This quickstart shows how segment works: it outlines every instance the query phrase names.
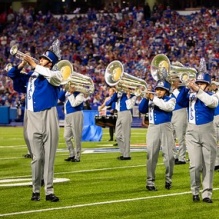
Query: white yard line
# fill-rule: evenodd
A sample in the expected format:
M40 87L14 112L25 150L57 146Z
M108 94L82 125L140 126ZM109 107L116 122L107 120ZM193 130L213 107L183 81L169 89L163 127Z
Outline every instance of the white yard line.
M93 172L102 171L109 170L122 169L133 168L144 167L147 165L136 165L134 166L122 166L105 168L84 170L73 171L59 172L54 174L56 175L69 174L80 173ZM0 178L0 182L2 180L14 179L18 179L30 177L30 175L25 175L21 176L16 176L6 177ZM163 163L159 163L156 165L163 165Z
M135 201L153 199L167 197L183 195L187 194L191 194L191 191L187 191L189 192L176 193L163 195L151 196L135 198L126 199L116 200L106 201L102 202L98 202L82 204L66 206L60 207L48 208L36 210L32 210L26 211L16 212L10 213L0 214L0 217L3 217L17 215L29 214L36 213L52 211L57 210L71 209L92 206L104 205L116 203L131 202ZM214 190L219 190L219 188L215 188Z

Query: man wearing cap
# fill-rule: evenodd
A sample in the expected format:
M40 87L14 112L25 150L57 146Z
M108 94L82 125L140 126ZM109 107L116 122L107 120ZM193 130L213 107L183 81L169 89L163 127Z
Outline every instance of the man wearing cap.
M159 80L156 85L155 89L156 95L152 93L146 94L146 98L143 98L139 106L139 113L148 113L149 120L149 124L147 134L147 172L146 189L150 191L156 191L155 182L155 172L159 154L161 148L162 146L162 150L164 163L166 169L165 174L165 182L164 186L168 191L172 185L172 179L174 164L173 147L175 147L171 121L172 116L172 112L175 108L176 100L175 98L169 96L170 88L171 87L170 83L164 80Z
M214 119L214 125L216 133L216 137L217 143L218 145L219 139L219 105L215 108ZM219 99L219 92L218 90L219 82L215 81L212 81L211 84L210 90L218 96ZM219 147L217 147L217 151L215 165L214 169L217 170L219 170Z
M59 127L57 111L56 107L58 99L58 95L62 78L62 73L58 70L52 70L53 66L57 63L60 58L59 44L54 42L51 48L41 55L38 63L35 62L32 57L25 55L22 61L19 65L14 67L9 70L8 75L13 81L15 90L22 93L26 93L26 113L27 119L26 130L31 149L33 156L31 164L32 168L32 188L33 190L31 200L34 201L39 201L40 199L41 175L42 171L42 161L44 161L44 178L46 201L56 202L60 200L54 193L53 183L54 167L55 156L59 137ZM22 74L21 70L27 63L31 66L33 70L27 74Z
M211 83L211 76L206 73L199 73L196 78L196 82L192 80L188 82L187 87L183 87L177 98L177 102L182 106L187 107L188 113L188 123L186 135L186 139L187 149L189 154L190 164L189 171L190 169L190 181L192 194L192 198L195 203L200 201L199 193L202 184L202 198L203 202L208 203L212 203L213 179L215 161L217 144L216 145L215 131L213 122L214 116L214 111L218 104L218 97L214 94L208 91Z

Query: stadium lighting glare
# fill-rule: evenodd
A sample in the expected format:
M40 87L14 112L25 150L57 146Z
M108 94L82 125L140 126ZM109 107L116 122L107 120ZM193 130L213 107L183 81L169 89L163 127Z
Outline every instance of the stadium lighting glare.
M62 2L65 2L65 0L62 0Z

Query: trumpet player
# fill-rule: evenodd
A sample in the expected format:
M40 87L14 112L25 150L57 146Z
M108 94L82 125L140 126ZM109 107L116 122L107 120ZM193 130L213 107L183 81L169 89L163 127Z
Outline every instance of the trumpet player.
M80 162L81 152L82 131L83 127L83 104L85 100L85 95L81 92L76 91L75 87L69 82L70 83L66 84L64 89L60 91L59 96L59 100L64 103L65 120L64 131L64 137L67 147L69 151L69 157L65 159L65 161L69 162ZM74 140L74 144L73 145L72 139Z
M196 81L192 80L187 83L187 87L183 87L177 98L177 102L182 106L187 107L188 113L188 124L185 138L190 161L190 165L189 169L190 173L190 182L193 202L199 202L200 198L199 193L202 185L202 198L203 202L208 203L212 203L213 179L214 170L216 154L216 148L217 148L215 131L213 122L214 116L214 111L218 104L218 97L210 92L208 90L211 83L211 76L206 73L199 73L196 78Z
M173 154L174 140L171 123L172 113L175 107L176 102L175 98L169 96L170 88L171 86L169 82L165 81L159 80L155 87L155 95L152 93L146 93L146 98L143 98L139 106L140 113L148 113L149 120L149 124L147 134L147 172L146 189L150 191L156 191L155 180L155 172L159 154L162 145L162 149L164 164L166 169L165 174L165 188L169 190L172 185L172 179L174 164L174 158Z
M60 200L54 193L53 183L54 167L55 156L59 137L59 127L57 111L56 107L58 99L58 95L62 78L62 73L58 70L56 71L52 70L53 66L57 63L60 57L59 41L55 41L50 48L50 49L40 56L38 64L31 57L24 54L21 63L17 66L13 67L9 70L8 75L13 81L15 89L19 92L26 93L26 114L27 118L26 123L27 134L33 156L31 164L32 170L32 192L31 201L40 201L41 174L42 172L42 161L44 161L44 181L46 201L56 202ZM27 62L33 70L27 74L21 74L22 69Z

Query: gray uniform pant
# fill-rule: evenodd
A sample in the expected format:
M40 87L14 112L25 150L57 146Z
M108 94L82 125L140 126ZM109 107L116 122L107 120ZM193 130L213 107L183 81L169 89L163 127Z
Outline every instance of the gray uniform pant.
M131 132L132 116L130 110L128 110L119 112L118 113L116 124L115 134L118 145L120 149L120 151L123 157L130 157L130 142Z
M31 148L32 153L33 155L33 159L31 163L32 167L32 173L33 193L40 192L41 183L42 163L44 159L44 173L45 195L54 194L53 184L54 166L55 156L58 144L59 136L59 127L57 111L56 107L53 108L46 110L38 112L34 112L27 110L27 133Z
M218 115L214 117L214 124L216 135L216 140L218 145L219 141L219 115ZM215 166L219 166L219 148L217 144L217 150L216 157Z
M27 128L27 111L26 113L27 110L24 111L23 127L23 133L24 139L28 149L28 152L31 156L32 158L32 153L29 140L28 141Z
M171 122L172 122L174 134L174 138L178 140L179 147L178 148L178 153L175 146L173 151L174 155L174 158L179 160L180 161L185 161L186 159L186 150L185 137L188 121L187 117L187 112L186 108L184 108L177 110L173 111L172 118Z
M30 157L33 157L32 151L31 149L30 142L28 138L27 127L27 111L26 109L24 113L23 126L23 133L24 139L28 149L28 153L32 156ZM41 166L42 164L41 172L42 170L41 174L41 178L42 180L44 176L42 175L44 175L43 170L44 163L44 159L43 158L42 162Z
M162 151L164 164L166 169L165 174L165 182L172 183L172 174L173 176L174 163L173 148L175 144L173 134L172 126L170 122L169 123L165 123L157 125L151 124L150 123L148 128L147 135L147 185L150 186L155 186L155 173L157 162L158 162L159 152L162 146Z
M210 197L211 199L213 187L213 179L214 169L216 154L216 141L215 130L212 122L206 124L202 125L196 125L188 123L188 126L186 136L186 142L190 160L190 174L191 190L193 195L198 195L200 190L201 182L201 173L202 175L202 188L203 186L202 194L202 198Z
M70 154L70 157L75 157L75 159L80 159L81 153L81 141L82 137L83 121L83 112L81 111L77 111L79 112L76 112L68 114L65 115L65 119L64 136L65 141ZM73 145L72 138L74 138L74 143ZM75 149L74 147L75 144Z

